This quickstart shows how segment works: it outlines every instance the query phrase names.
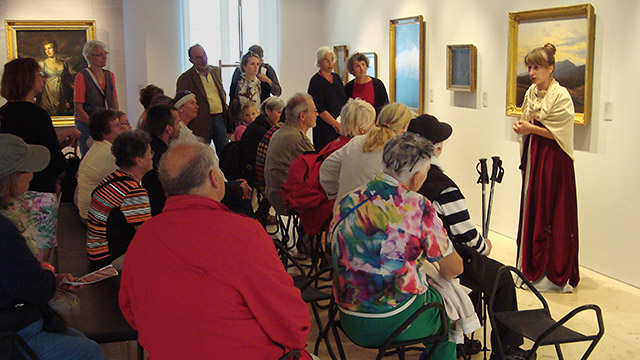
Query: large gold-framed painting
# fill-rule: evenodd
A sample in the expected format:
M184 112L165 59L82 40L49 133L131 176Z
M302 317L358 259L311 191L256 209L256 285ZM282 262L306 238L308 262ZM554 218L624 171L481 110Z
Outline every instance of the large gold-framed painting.
M595 30L595 16L594 7L590 4L578 5L509 13L509 39L507 100L506 115L511 116L520 116L524 95L531 83L524 61L525 55L534 48L543 46L547 43L555 44L556 49L555 79L563 86L568 89L574 103L575 111L575 123L586 125L590 121L591 114L593 75L593 65Z
M87 41L95 39L95 20L71 20L55 21L25 20L5 21L7 39L8 59L10 60L21 57L33 57L39 62L46 78L42 94L37 97L37 104L44 109L51 115L54 126L66 126L73 125L73 84L76 73L87 67L86 61L82 55L82 48Z
M423 101L424 97L424 63L425 41L425 25L422 15L419 16L390 20L390 100L393 102L399 102L404 104L419 114L422 114L424 109Z

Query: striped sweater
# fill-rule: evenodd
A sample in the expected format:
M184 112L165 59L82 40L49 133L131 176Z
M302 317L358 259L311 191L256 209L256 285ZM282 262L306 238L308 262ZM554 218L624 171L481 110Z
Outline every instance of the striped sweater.
M116 258L124 254L135 233L134 226L142 223L151 217L149 200L147 192L135 179L120 170L116 170L100 182L97 188L93 191L88 213L87 226L87 252L93 268L100 267L97 263L101 265L106 265Z
M480 233L476 230L476 226L471 220L464 197L455 182L445 174L436 158L432 158L432 163L426 179L420 190L418 192L426 197L431 201L443 223L449 237L456 247L463 245L472 248L481 254L486 255L488 247Z

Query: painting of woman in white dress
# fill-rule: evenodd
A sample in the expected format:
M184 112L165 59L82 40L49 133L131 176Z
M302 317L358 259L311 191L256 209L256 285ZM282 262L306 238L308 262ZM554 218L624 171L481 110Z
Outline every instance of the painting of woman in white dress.
M47 39L42 42L44 52L46 56L45 60L40 61L40 65L45 76L45 81L42 93L38 99L38 105L44 109L52 116L56 115L60 116L73 115L73 83L74 75L71 70L67 60L58 55L58 46L55 40L51 39Z

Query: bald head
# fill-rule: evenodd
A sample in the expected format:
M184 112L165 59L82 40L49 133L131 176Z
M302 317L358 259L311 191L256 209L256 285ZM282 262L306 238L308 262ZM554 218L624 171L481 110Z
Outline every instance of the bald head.
M218 199L218 193L211 197L211 192L212 188L218 188L220 184L212 184L212 176L221 178L220 172L215 154L211 148L199 142L175 142L161 158L158 169L158 175L165 191L167 197L177 195L193 194L194 195L201 195L220 200L224 194L224 186L222 186L222 196Z

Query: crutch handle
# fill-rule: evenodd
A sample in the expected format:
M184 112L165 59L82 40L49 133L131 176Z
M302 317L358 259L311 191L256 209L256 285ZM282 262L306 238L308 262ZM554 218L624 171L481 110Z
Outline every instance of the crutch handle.
M486 184L490 183L489 182L488 170L487 165L487 158L480 158L478 163L476 167L477 173L478 171L479 177L477 183Z
M492 169L491 180L498 183L501 183L504 173L504 169L502 166L502 161L499 156L493 156L492 159Z

